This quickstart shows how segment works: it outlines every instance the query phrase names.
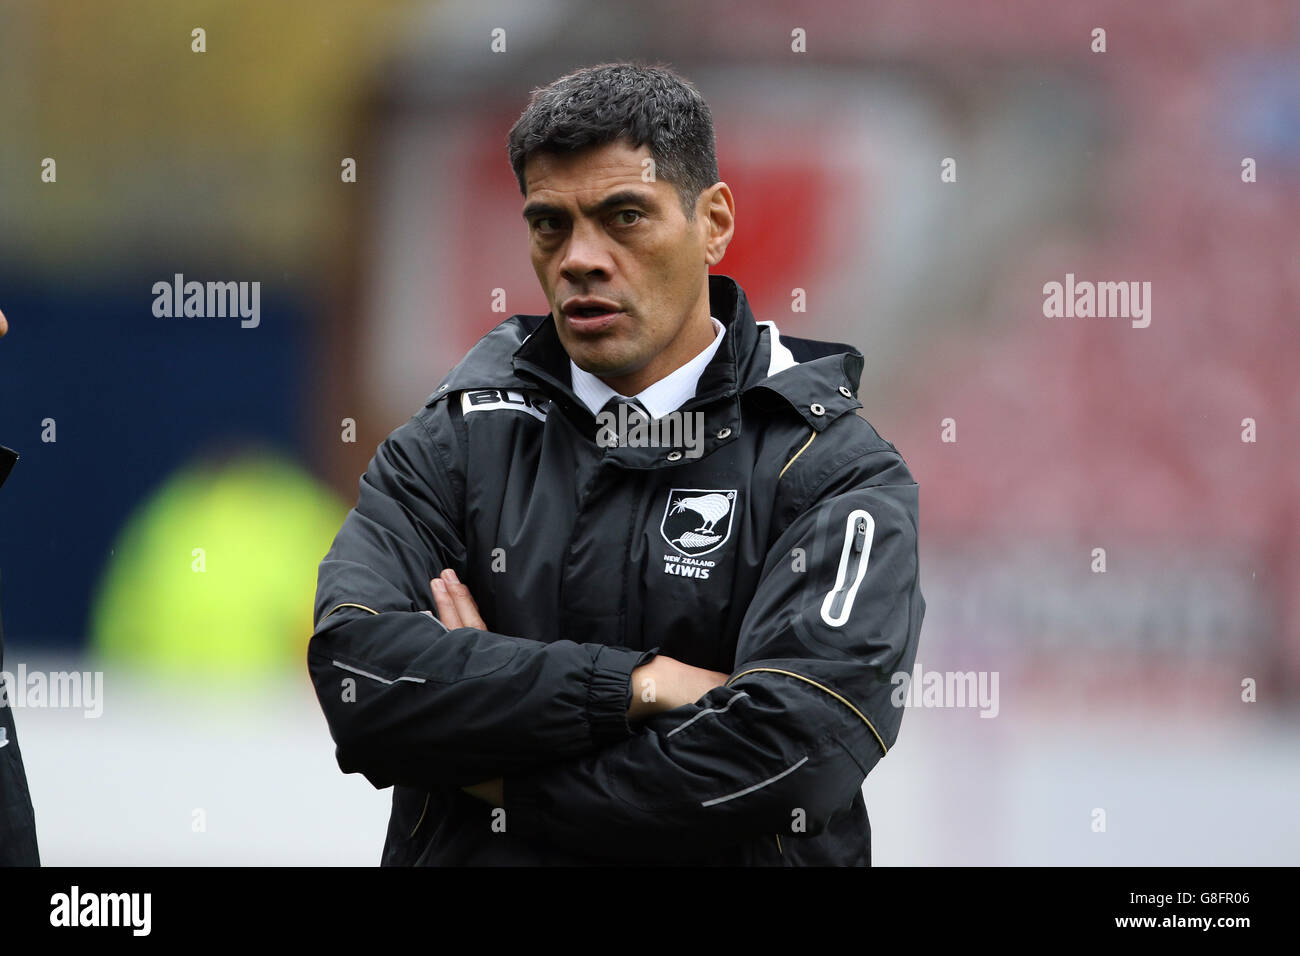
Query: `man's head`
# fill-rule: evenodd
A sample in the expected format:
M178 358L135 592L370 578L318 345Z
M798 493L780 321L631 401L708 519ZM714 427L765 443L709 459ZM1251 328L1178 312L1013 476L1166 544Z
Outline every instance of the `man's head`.
M510 160L523 195L532 264L549 302L561 342L575 363L625 394L635 394L703 351L715 335L709 320L708 267L721 261L734 229L734 201L726 184L718 181L711 112L696 88L665 66L617 62L580 69L538 90L508 136ZM589 304L604 313L586 316L582 299L601 300Z

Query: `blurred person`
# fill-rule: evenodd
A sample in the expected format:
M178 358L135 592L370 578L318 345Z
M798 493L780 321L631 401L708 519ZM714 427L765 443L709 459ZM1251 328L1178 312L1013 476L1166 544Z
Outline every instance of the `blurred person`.
M580 69L538 90L508 136L508 153L522 193L533 267L552 310L546 315L513 315L479 340L413 416L381 442L360 483L359 498L320 565L308 666L344 772L361 772L376 788L395 787L382 865L677 863L751 865L870 865L870 825L861 788L866 776L897 738L903 710L891 702L892 674L912 671L924 611L917 566L918 489L898 451L855 412L863 355L851 346L782 337L774 324L757 322L737 281L707 271L721 261L734 232L734 197L718 176L711 112L696 88L663 65L616 63Z
M4 640L2 620L0 620L0 678L6 681L0 701L0 866L40 866L33 807L17 738L14 719L9 695L18 692L4 677ZM11 449L0 445L0 487L4 484L19 456ZM0 311L0 339L8 332L8 325L4 314Z

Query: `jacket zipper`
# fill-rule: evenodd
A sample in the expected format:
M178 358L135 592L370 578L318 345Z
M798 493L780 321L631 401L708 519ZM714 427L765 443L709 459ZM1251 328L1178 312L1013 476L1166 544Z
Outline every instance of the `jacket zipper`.
M845 528L845 535L835 585L827 594L821 606L821 618L830 627L840 627L847 621L859 587L865 575L870 555L870 544L874 534L874 518L866 511L858 508L848 515Z

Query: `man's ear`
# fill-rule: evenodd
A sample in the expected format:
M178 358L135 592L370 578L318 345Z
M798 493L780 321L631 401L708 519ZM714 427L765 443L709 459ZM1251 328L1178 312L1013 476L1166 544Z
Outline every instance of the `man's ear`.
M719 181L700 195L701 212L697 214L705 218L706 237L705 258L707 265L713 266L722 261L726 250L734 234L734 199L727 183Z

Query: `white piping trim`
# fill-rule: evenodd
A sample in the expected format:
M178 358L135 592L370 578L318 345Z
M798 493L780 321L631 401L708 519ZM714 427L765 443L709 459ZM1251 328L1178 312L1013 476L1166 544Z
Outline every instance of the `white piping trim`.
M821 609L821 618L827 624L833 627L841 627L847 620L860 584L866 572L872 543L874 536L874 520L868 512L860 508L849 513L846 524L846 531L835 585L825 596ZM831 617L830 613L836 597L844 587L848 563L852 550L858 520L864 518L867 523L866 538L854 580L848 590L846 600L838 615Z
M665 735L665 738L670 737L679 731L684 729L704 715L712 713L725 713L735 701L743 697L748 697L747 692L741 691L731 697L723 707L719 708L707 708L702 710L681 724L674 728Z
M773 320L756 321L757 325L769 326L770 352L768 372L769 377L798 364L790 350L781 341L778 329Z
M406 681L416 683L425 683L427 679L409 676L403 676L393 680L386 679L379 676L342 663L336 660L330 662L335 666L347 671L371 678L382 683L389 685L393 684L399 681Z
M427 616L441 627L445 633L451 630L438 618L437 618L433 612L429 610L422 610L417 613L419 613Z
M748 794L782 778L792 772L806 762L810 758L806 755L793 765L780 773L766 780L731 794L718 798L702 802L702 806L706 807Z

